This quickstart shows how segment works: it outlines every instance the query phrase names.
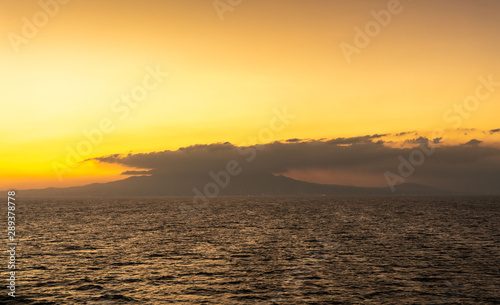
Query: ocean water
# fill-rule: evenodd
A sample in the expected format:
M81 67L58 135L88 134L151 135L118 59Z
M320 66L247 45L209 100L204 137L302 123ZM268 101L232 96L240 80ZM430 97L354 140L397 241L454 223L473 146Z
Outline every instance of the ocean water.
M17 249L16 302L6 297L6 287L0 299L3 304L500 304L500 198L482 197L459 198L447 197L329 197L301 198L243 197L239 198L214 198L210 203L193 205L191 198L178 198L50 200L17 200L17 236L21 239ZM7 284L7 273L2 274Z

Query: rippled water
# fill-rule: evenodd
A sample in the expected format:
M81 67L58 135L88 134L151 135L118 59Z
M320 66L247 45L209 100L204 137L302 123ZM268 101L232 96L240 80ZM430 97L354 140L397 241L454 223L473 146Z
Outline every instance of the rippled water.
M17 230L22 242L18 247L17 304L28 304L409 304L500 303L500 198L372 198L217 198L207 205L192 206L191 198L74 200L20 200L17 206L21 213L18 219ZM0 303L8 303L5 288Z

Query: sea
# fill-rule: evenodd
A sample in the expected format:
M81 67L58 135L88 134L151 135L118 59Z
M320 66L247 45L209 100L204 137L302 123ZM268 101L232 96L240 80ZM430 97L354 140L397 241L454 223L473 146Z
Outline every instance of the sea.
M16 287L15 298L8 296L7 252L3 251L2 276L4 282L0 304L364 304L500 304L500 197L261 197L218 197L206 202L195 202L189 198L17 199L16 235L18 242L16 249Z

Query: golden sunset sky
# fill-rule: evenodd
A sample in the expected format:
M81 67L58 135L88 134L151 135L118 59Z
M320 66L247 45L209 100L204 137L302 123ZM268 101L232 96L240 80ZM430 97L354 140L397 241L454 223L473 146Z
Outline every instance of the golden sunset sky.
M124 167L90 161L79 164L67 164L68 149L76 149L81 141L87 141L85 133L98 128L103 119L113 128L82 159L121 153L172 150L191 145L230 142L234 144L256 144L260 140L251 138L267 127L276 110L285 109L296 117L282 131L274 133L274 140L335 138L416 131L423 136L437 128L448 129L451 144L469 141L472 134L486 145L498 146L500 133L489 134L489 130L500 128L500 87L482 88L480 105L458 123L453 112L445 119L443 114L476 93L481 77L500 82L500 0L393 1L277 0L244 0L221 17L212 0L171 1L167 0L132 1L128 0L72 0L65 4L46 0L51 16L43 23L43 9L38 1L16 1L0 0L0 6L0 99L2 114L0 125L0 189L17 188L64 187L121 179ZM390 15L390 22L348 61L340 46L345 43L355 46L355 27L362 29L375 18L370 11L388 10L388 5L398 6L400 13ZM131 93L148 75L147 69L158 69L169 74L156 88L148 91L146 98L127 110L117 110L122 95ZM34 17L41 26L28 39L26 21L32 23ZM54 171L54 163L70 167L61 179ZM397 142L406 138L387 136L385 140Z

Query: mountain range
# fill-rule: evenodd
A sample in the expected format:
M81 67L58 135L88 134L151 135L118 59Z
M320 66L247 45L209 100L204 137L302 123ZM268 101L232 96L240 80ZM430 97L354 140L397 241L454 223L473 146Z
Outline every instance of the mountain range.
M281 175L277 176L270 174L259 174L257 175L241 175L232 177L228 180L221 179L217 180L208 177L171 175L134 176L121 180L104 183L96 183L82 186L63 188L53 188L22 190L18 192L21 197L30 198L69 197L111 197L134 196L202 196L206 197L223 196L297 196L372 195L449 195L453 193L424 185L411 183L406 183L398 185L393 193L388 187L361 187L312 183L292 179Z

